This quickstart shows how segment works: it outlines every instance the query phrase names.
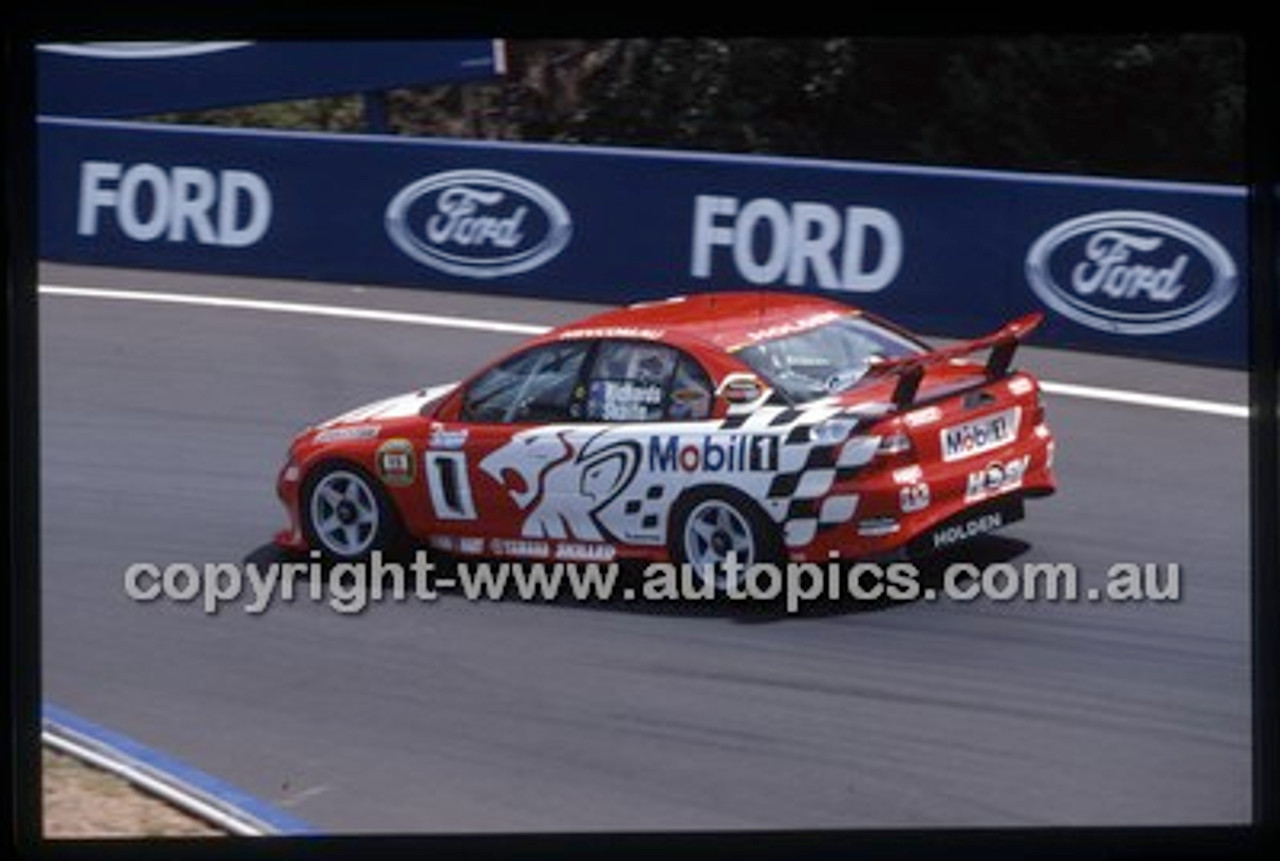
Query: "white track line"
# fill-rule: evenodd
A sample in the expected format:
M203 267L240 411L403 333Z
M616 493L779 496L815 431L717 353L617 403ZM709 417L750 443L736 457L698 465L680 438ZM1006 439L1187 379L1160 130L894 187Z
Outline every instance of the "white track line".
M500 333L534 335L544 333L548 327L499 321L325 305L202 295L74 287L55 285L39 285L40 294L71 296L102 299L138 301L309 315L361 320L487 331Z
M1042 381L1041 388L1048 394L1079 398L1123 403L1189 412L1194 412L1238 418L1249 418L1249 406L1131 391L1109 389L1082 385Z
M294 314L472 330L509 334L536 335L546 333L552 327L486 319L355 308L351 307L191 294L92 288L40 284L40 294L115 300L137 301ZM1047 394L1236 418L1249 418L1249 407L1244 405L1082 385L1042 381L1042 388Z

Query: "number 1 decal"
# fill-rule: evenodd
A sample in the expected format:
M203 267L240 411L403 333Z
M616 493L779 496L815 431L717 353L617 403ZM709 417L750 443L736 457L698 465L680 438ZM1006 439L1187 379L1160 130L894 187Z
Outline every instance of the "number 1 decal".
M460 451L425 451L424 455L426 480L432 504L437 517L442 520L473 520L477 518L470 486L465 453Z

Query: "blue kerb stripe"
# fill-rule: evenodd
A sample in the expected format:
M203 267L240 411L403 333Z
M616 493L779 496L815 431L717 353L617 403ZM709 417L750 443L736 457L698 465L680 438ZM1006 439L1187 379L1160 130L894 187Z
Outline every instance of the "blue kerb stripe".
M316 834L316 830L306 822L276 808L264 801L181 761L146 746L124 735L96 724L61 707L46 702L41 705L44 718L71 731L119 751L129 757L229 805L270 826L283 835Z

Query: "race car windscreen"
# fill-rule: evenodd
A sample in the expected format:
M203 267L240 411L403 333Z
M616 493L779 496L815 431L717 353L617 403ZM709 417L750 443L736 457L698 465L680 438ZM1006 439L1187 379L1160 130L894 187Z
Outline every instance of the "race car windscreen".
M930 350L926 344L858 315L845 315L808 330L753 344L737 351L736 355L792 402L804 402L848 389L857 383L877 361L923 354Z

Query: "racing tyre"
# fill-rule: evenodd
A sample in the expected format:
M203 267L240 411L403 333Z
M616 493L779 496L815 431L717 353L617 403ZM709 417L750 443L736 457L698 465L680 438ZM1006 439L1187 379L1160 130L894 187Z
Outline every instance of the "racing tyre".
M326 558L337 561L353 561L366 559L375 549L385 553L397 550L404 538L397 511L382 487L363 470L351 464L335 463L320 467L305 482L302 495L302 520L310 546L319 549Z
M688 564L704 584L710 579L717 595L723 595L729 590L731 573L726 565L732 555L740 575L753 565L763 563L779 564L783 556L777 528L748 496L729 487L695 491L682 497L672 511L669 548L672 559L678 564Z

